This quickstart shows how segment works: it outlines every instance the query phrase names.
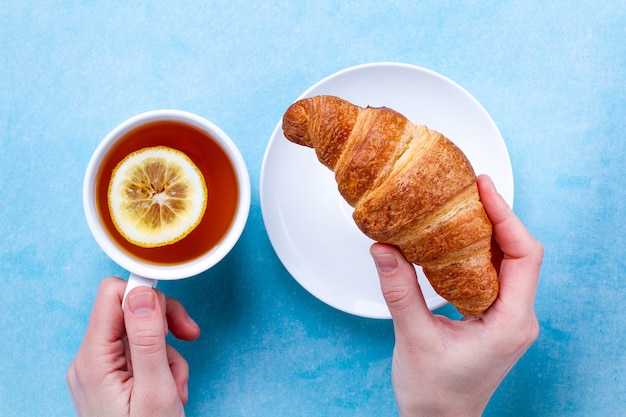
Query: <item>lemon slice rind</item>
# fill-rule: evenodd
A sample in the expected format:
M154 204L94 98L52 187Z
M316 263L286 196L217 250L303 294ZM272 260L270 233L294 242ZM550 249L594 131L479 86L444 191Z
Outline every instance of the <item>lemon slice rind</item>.
M157 146L138 150L125 157L113 171L108 192L109 210L115 227L122 236L132 244L146 248L158 247L172 244L182 239L194 230L201 221L205 211L207 202L207 188L202 174L193 161L182 152L165 146Z

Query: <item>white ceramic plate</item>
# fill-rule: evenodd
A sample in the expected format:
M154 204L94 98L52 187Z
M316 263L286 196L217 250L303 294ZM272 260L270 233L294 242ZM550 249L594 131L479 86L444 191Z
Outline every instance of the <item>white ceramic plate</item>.
M271 243L279 258L289 272L303 287L320 300L342 311L363 317L378 318L390 318L390 314L382 296L376 271L368 249L373 242L359 231L351 217L352 210L338 193L333 173L317 161L314 150L289 142L282 133L282 121L279 121L270 139L262 165L260 193L263 218ZM485 173L491 176L503 197L512 205L513 197L513 180L511 164L505 144L497 127L483 107L465 90L450 80L432 71L410 65L393 63L374 63L349 68L325 78L304 92L299 98L321 95L336 95L361 106L385 106L399 111L414 123L425 125L442 133L455 142L467 155L477 174ZM418 266L418 279L430 310L443 306L446 301L436 294Z

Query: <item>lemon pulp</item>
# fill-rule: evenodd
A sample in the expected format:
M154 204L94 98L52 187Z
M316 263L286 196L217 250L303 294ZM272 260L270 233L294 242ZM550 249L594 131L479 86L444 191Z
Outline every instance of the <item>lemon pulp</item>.
M115 227L124 238L135 245L146 248L164 246L177 242L189 234L200 222L206 209L208 193L204 177L193 161L182 152L165 146L142 148L126 156L113 170L108 192L109 211Z

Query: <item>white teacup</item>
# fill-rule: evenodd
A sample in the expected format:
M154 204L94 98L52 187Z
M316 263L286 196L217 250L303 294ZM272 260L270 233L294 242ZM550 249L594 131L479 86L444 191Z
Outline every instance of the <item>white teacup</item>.
M250 204L250 183L248 171L242 156L232 140L218 127L200 116L179 110L157 110L140 114L122 123L107 135L96 149L87 167L83 187L83 201L86 218L92 234L104 252L119 265L130 272L125 296L135 287L141 285L155 287L159 280L175 280L197 275L211 268L226 256L235 245L242 233L248 217ZM203 173L208 188L208 203L203 219L193 232L179 242L158 248L139 248L124 239L113 227L106 202L108 185L113 167L129 153L147 146L167 146L181 150L189 156Z

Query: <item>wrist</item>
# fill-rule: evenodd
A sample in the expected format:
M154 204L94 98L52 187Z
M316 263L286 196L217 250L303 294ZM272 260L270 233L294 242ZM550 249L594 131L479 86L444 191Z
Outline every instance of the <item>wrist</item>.
M396 398L400 417L481 417L487 404L486 401L484 404L479 401L471 400L466 400L458 398L454 399L449 397L436 399L436 395L428 400L422 401L419 399L413 399L409 400Z
M471 411L467 409L461 410L457 410L445 407L408 407L400 408L399 406L399 417L481 417L483 414L483 409L476 411Z

